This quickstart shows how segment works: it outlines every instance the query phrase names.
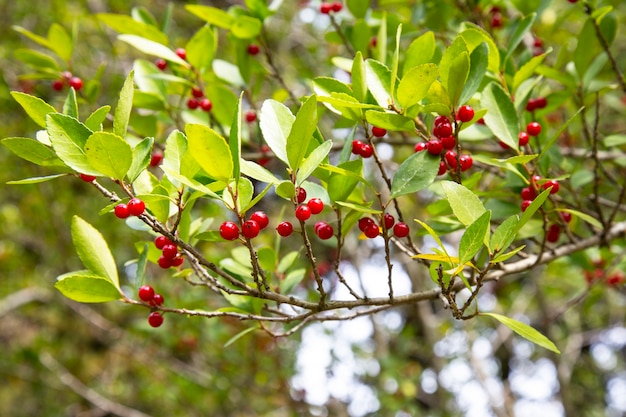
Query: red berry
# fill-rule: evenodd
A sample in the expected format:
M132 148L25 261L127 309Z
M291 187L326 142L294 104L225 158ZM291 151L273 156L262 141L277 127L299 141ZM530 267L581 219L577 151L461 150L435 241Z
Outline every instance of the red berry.
M390 230L393 226L395 222L395 220L394 216L388 213L385 213L383 217L383 221L386 230Z
M175 256L171 261L172 266L177 267L181 265L184 261L184 257L180 254L179 254Z
M457 168L457 163L456 154L454 151L450 150L445 153L444 157L445 161L450 168L454 170Z
M543 41L539 38L534 38L533 42L533 46L536 48L540 48L543 47Z
M318 214L322 212L324 208L324 204L322 200L318 198L313 198L309 200L307 204L312 214Z
M557 224L553 224L551 225L550 225L546 234L546 240L549 242L553 243L558 241L560 236L561 231L561 227Z
M527 103L526 106L526 111L532 112L537 108L537 104L535 99L531 98L530 98Z
M550 180L546 182L542 186L544 190L545 190L551 187L550 194L555 194L559 191L560 187L559 183L557 181L553 180Z
M409 233L409 228L407 224L403 222L399 222L394 226L393 231L395 236L399 238L403 238L407 236Z
M162 295L160 294L154 294L154 296L151 301L150 299L150 304L154 306L159 306L164 304L164 299Z
M470 154L464 154L459 157L460 166L461 168L462 173L470 169L473 165L473 160Z
M459 108L456 115L457 119L458 120L464 123L470 121L474 118L474 114L475 114L474 110L471 106L467 105L464 105Z
M290 236L293 231L293 227L291 223L287 221L286 221L279 223L276 229L279 235L283 237L287 237Z
M447 116L441 115L440 115L436 117L434 121L434 127L436 127L442 124L446 124L450 125L451 124L450 121Z
M370 40L369 46L372 48L375 48L377 45L377 37L372 37Z
M311 217L311 209L306 205L301 205L296 208L295 215L297 219L301 221L305 221Z
M520 197L524 200L532 200L537 197L536 196L536 192L534 188L532 187L526 187L522 189L520 193Z
M252 110L250 110L245 113L245 118L246 122L251 123L255 122L257 118L256 112Z
M361 150L364 143L362 141L358 140L353 140L352 143L352 153L356 155L360 155Z
M127 205L125 204L119 204L115 206L114 211L115 216L121 219L124 219L130 216L130 213Z
M165 60L160 58L155 61L155 65L159 70L164 71L167 67L167 61L165 61Z
M372 156L373 154L373 148L370 144L364 143L361 146L360 153L359 153L362 157L363 158L368 158Z
M77 91L81 90L83 86L83 82L81 78L77 77L71 77L69 81L69 86L73 88Z
M90 183L94 181L96 178L96 176L89 175L85 174L80 174L79 176L82 181Z
M180 58L184 60L186 60L186 50L183 48L177 48L175 51L176 55Z
M535 175L531 177L531 182L534 187L537 187L538 182L541 180L541 176L537 175Z
M455 140L454 136L450 136L440 139L442 143L444 149L451 150L455 148L456 144L456 140Z
M429 154L434 155L439 155L442 153L443 149L443 145L441 141L437 139L433 139L427 142L427 150Z
M380 234L380 229L378 225L373 222L367 226L363 232L367 238L375 238L379 236Z
M306 200L307 194L305 189L301 187L300 186L297 190L297 203L301 204L302 203Z
M178 249L176 245L172 244L166 244L162 249L162 255L166 258L167 258L171 260L175 258L178 254Z
M174 260L171 258L166 257L162 255L158 258L157 264L163 269L167 269L169 268L173 265L172 261Z
M419 152L423 151L427 149L427 145L426 142L420 142L416 144L414 150L416 151L414 152Z
M223 222L219 229L220 236L226 240L234 240L238 238L239 234L239 230L238 226L234 223L230 221L225 221L227 222Z
M153 300L155 293L154 289L150 286L145 285L145 286L140 287L138 291L138 296L141 300L145 302L149 302Z
M148 319L149 325L154 328L156 328L160 327L163 323L164 319L162 315L158 312L156 311L150 313Z
M163 153L159 152L160 151L156 151L152 153L150 161L150 166L155 167L159 166L163 159Z
M259 226L261 230L268 226L269 222L269 218L265 212L261 211L256 211L250 216L250 220L254 220Z
M443 175L447 172L447 166L445 162L444 161L440 161L439 169L438 170L438 174L436 174L440 176Z
M568 0L568 2L572 3L576 3L579 1L577 0Z
M141 200L137 198L133 198L127 203L127 207L130 214L134 216L138 216L144 213L145 209L145 203Z
M499 13L494 13L491 19L491 24L492 28L498 28L502 26L502 15Z
M358 225L359 229L363 232L371 225L376 225L373 219L369 217L364 217L360 219L359 218Z
M520 147L525 146L529 143L529 135L525 132L519 132L518 137L518 143Z
M547 99L544 97L537 97L535 101L535 105L537 109L542 109L546 107L548 103L547 104Z
M187 105L188 109L193 110L197 109L200 104L198 100L195 98L189 98L187 101Z
M336 1L331 4L331 8L333 12L337 13L341 11L343 7L342 3L338 1Z
M193 87L191 91L193 97L198 98L200 98L204 96L204 95L203 91L199 88L197 87Z
M259 232L260 232L261 228L257 222L253 220L248 220L243 223L242 228L242 234L245 238L250 239L254 238L254 237L258 236Z
M331 4L326 2L322 2L320 6L320 13L325 14L329 14L332 10L332 6Z
M501 148L506 150L511 148L510 147L510 146L505 143L501 141L498 142L498 143Z
M207 98L205 98L201 100L199 104L202 110L206 112L210 112L212 109L212 102Z
M444 137L451 136L452 134L452 127L450 123L446 123L442 123L438 125L435 125L433 132L436 137L440 139Z
M526 132L531 136L537 136L541 133L542 127L538 122L531 122L527 125L526 129Z
M173 244L167 237L160 235L155 238L154 243L156 248L161 250L167 245L173 245Z
M626 279L623 274L619 272L615 272L607 278L607 285L612 286L616 286L624 282Z
M570 212L566 212L564 211L559 213L564 222L569 223L570 223L572 219L572 215Z
M51 85L54 91L62 91L64 87L64 81L62 80L54 80Z
M258 45L254 44L250 44L247 49L248 54L253 56L257 55L260 51L260 47Z
M522 211L526 211L527 208L531 205L533 201L531 200L523 200L521 204L521 209Z
M372 134L376 137L383 137L385 136L387 132L386 129L374 126L373 128L372 126Z
M476 123L481 125L485 125L485 123L484 118L479 118L481 119L478 119Z
M328 224L323 222L319 222L316 226L315 228L315 232L320 239L325 240L329 239L334 235L334 231L332 226Z

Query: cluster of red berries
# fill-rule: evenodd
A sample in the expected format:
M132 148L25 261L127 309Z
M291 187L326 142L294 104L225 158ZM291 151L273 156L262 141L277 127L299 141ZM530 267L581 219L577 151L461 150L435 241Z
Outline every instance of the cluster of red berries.
M332 12L336 13L340 12L343 8L343 6L341 2L337 1L331 3L327 2L322 2L320 6L320 13L325 14L329 14Z
M191 91L191 96L187 101L187 105L188 109L193 110L199 108L206 112L210 112L213 106L211 101L208 98L204 97L204 93L200 88L194 87Z
M145 203L141 200L137 198L131 198L127 204L122 203L115 206L114 211L115 216L121 219L124 219L130 216L139 216L144 213L145 209Z
M219 229L220 236L224 239L232 241L238 238L240 233L246 238L249 239L256 238L262 229L266 228L269 223L269 217L262 211L256 211L251 215L249 219L243 222L241 232L238 225L231 221L226 221L222 223Z
M529 99L526 106L526 110L530 112L532 112L536 110L545 108L546 107L548 103L546 98L544 97L536 97L538 98L533 98Z
M592 285L596 281L602 280L606 276L605 263L606 262L602 259L592 261L594 268L593 270L584 270L584 276L586 281L588 285ZM617 286L626 282L626 277L622 271L616 271L606 277L606 284L612 287Z
M409 233L409 228L407 224L403 222L395 223L395 218L390 213L384 213L381 224L384 230L393 231L394 236L401 238L406 237ZM371 239L379 236L381 232L379 225L370 217L364 217L359 219L358 224L359 229L366 237Z
M368 158L372 156L374 151L373 146L368 143L366 143L360 140L352 140L352 153L359 156L363 158Z
M163 305L164 299L162 295L155 293L154 289L150 286L145 285L139 288L138 292L138 296L140 300L153 306L159 306ZM157 311L152 311L149 316L148 319L150 326L155 328L160 327L163 323L164 319L161 313Z
M53 90L58 91L62 91L66 85L73 88L77 91L81 90L83 86L83 82L81 78L74 76L70 71L64 71L60 79L57 79L52 82L52 86Z
M160 235L155 238L154 243L156 248L162 251L162 254L159 258L157 262L160 267L164 269L167 269L171 267L176 267L181 266L184 261L183 255L178 252L178 247L165 236Z
M550 194L554 194L558 193L560 186L559 182L555 180L549 180L543 183L540 188L539 183L542 177L536 175L531 178L530 185L521 189L520 196L522 200L521 206L521 210L524 211L530 206L538 194L539 188L546 190L550 188ZM553 243L557 242L559 240L561 232L561 225L554 223L548 226L546 233L546 241ZM569 223L571 221L572 217L571 213L563 211L564 212L559 212L561 218L565 223Z

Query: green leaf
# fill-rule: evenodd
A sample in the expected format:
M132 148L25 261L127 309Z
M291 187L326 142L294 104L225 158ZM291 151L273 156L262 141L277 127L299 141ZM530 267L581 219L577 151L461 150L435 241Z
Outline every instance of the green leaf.
M233 23L230 28L231 31L234 36L240 39L252 39L256 37L260 34L262 27L262 23L259 19L252 17L244 15L240 15L235 18Z
M216 34L209 25L205 25L198 31L194 35L187 43L185 47L187 60L200 74L204 73L212 68L212 63L217 45Z
M462 185L452 181L445 180L441 182L442 188L455 215L462 224L468 226L478 219L486 210L478 197L471 191Z
M454 82L454 77L461 71L453 70L455 65L461 65L459 64L455 64L455 60L464 53L468 53L468 48L464 39L462 36L457 36L444 53L439 64L439 74L442 85L449 91L450 78L452 78L452 82ZM467 74L465 74L463 81L467 78Z
M488 58L488 70L495 74L498 74L500 70L500 54L497 46L490 34L481 27L475 24L468 22L463 23L468 28L459 34L465 40L468 51L472 51L479 45L484 42L487 43L489 51Z
M532 327L528 325L518 321L496 313L480 313L480 315L492 317L516 333L529 341L556 353L560 354L559 350L554 343L542 334Z
M353 61L351 74L352 76L352 89L354 96L357 100L361 102L365 101L367 94L367 79L365 65L361 51L357 52Z
M284 180L277 184L275 188L278 196L287 200L291 200L295 194L295 186L292 182L288 180Z
M492 253L497 252L501 252L510 246L514 239L516 234L516 229L519 219L518 215L512 215L499 225L496 229L492 237L490 245L490 250Z
M132 164L133 160L133 151L130 145L120 136L107 132L95 132L90 136L85 145L85 155L91 167L105 175L118 180L123 180Z
M150 162L153 147L154 143L154 138L149 137L144 139L136 145L132 153L133 155L132 162L127 174L130 183L134 182L141 173L141 172L147 168Z
M133 102L134 84L133 80L134 72L132 69L127 77L121 90L117 106L114 114L113 127L113 133L121 138L125 138Z
M22 185L38 183L46 182L51 180L58 179L56 178L67 176L67 174L57 174L55 175L46 176L40 177L34 177L20 180L8 181L7 180L7 184L12 185Z
M510 38L509 43L506 49L506 53L502 61L502 66L505 66L508 60L512 55L517 47L531 28L537 16L537 13L530 13L529 15L525 16L518 21L515 26L513 33Z
M488 62L488 52L489 50L487 45L484 41L474 49L470 55L470 67L466 82L458 104L461 105L469 101L479 88L486 73Z
M298 171L296 179L296 183L299 185L309 177L318 167L322 163L329 153L332 148L332 141L329 140L324 142L318 146L305 158L300 167Z
M240 176L240 167L242 136L242 122L243 116L242 103L244 92L242 91L238 100L237 110L230 130L229 141L229 146L231 153L233 164L233 177L237 180Z
M494 264L506 261L507 260L514 256L521 251L527 246L523 245L519 247L512 250L508 252L499 254L490 261L490 263Z
M60 25L54 22L49 29L48 34L48 40L51 48L63 61L68 62L70 61L72 57L73 47L74 43L72 39L65 29Z
M223 346L223 348L226 348L233 344L240 339L250 333L260 328L260 326L258 323L238 333L229 339Z
M100 176L103 175L90 164L85 153L84 147L88 139L92 134L91 130L74 118L58 113L52 113L47 116L47 131L51 144L57 155L66 165L80 173L92 175Z
M21 158L41 166L65 166L61 160L59 159L51 148L34 139L26 138L13 137L2 139L0 142L12 152Z
M139 36L166 46L169 42L168 37L156 27L137 20L125 15L106 13L101 13L96 15L97 19L119 33Z
M329 177L327 189L331 202L344 201L348 198L358 183L362 171L363 163L362 159L355 159L357 160L348 161L337 166L339 170L338 172L333 172ZM355 175L347 175L348 172ZM346 173L340 171L348 171Z
M288 272L285 277L280 283L280 292L284 294L288 293L298 284L306 277L306 269L302 268L298 268Z
M118 39L131 45L140 51L149 55L155 56L182 66L188 68L190 64L176 55L176 53L169 48L161 44L136 35L119 35Z
M368 59L365 61L366 67L367 84L369 89L379 106L387 109L392 101L390 94L391 70L379 61ZM380 44L382 40L378 39L378 44Z
M513 80L513 90L517 95L517 91L521 84L532 76L543 61L549 52L551 52L551 48L549 50L537 56L535 56L519 68L519 69L515 74Z
M346 0L346 4L351 14L356 18L365 18L366 15L371 3L371 0Z
M384 65L386 61L387 55L387 14L384 10L380 19L380 25L377 34L377 42L374 53L377 60Z
M487 113L484 117L485 122L497 138L513 149L518 150L518 143L519 125L517 113L510 97L499 84L492 82L483 92L481 102L482 107L488 109Z
M317 126L317 103L315 95L311 95L303 104L297 114L286 141L286 150L290 168L295 172L300 166L304 158Z
M470 58L468 52L461 52L453 61L449 71L447 89L452 105L454 108L458 107L458 102L465 87L470 68Z
M259 116L259 124L264 138L267 144L278 159L289 165L289 160L287 154L287 139L290 133L295 117L288 108L281 103L277 101L269 99L264 102L261 108Z
M280 183L280 180L274 176L271 172L260 165L254 162L249 161L241 159L240 161L241 167L241 173L254 179L265 183L272 184L276 184Z
M406 74L409 70L419 65L425 64L433 62L436 49L436 42L434 33L432 31L428 31L412 41L405 53L405 60L403 68L403 74Z
M72 218L71 231L73 243L82 262L85 267L96 275L105 279L112 283L114 287L119 289L119 281L116 264L107 244L100 232L80 217L75 216Z
M61 71L61 68L57 62L53 57L41 52L29 49L18 49L13 52L14 57L19 60L37 69L49 69L55 71Z
M391 69L390 90L390 95L394 100L395 94L395 90L397 81L399 60L399 55L401 36L402 28L402 24L399 24L396 31L396 37L395 48L393 56Z
M187 10L198 17L215 26L226 29L230 29L234 21L234 19L231 15L224 11L220 9L214 7L197 5L186 5L185 8Z
M98 275L90 271L76 271L58 276L54 287L61 292L66 297L72 300L84 303L97 303L113 301L121 299L123 295L119 289L107 278Z
M66 97L63 108L63 113L71 117L78 119L78 106L76 96L76 92L74 88L70 88Z
M169 135L166 141L163 161L161 166L168 168L177 173L181 173L181 165L183 158L187 152L187 139L183 133L177 130L173 130Z
M181 183L204 194L216 199L220 199L220 197L213 191L206 186L199 182L182 174L177 172L171 168L162 165L161 168L165 173L168 177Z
M20 105L34 122L41 127L46 128L46 118L49 113L56 113L56 109L41 99L37 97L20 92L12 91L10 94Z
M234 166L231 151L226 140L213 130L206 126L197 124L187 124L185 130L188 142L188 150L205 172L212 178L226 182L229 182L233 175Z
M252 199L254 194L254 187L252 183L249 179L245 178L240 178L236 185L233 181L230 185L232 189L236 190L237 202L237 206L234 205L233 197L230 193L225 190L223 194L223 199L224 203L231 209L237 208L239 214L244 215L245 211Z
M96 110L86 119L84 123L86 127L93 131L98 131L102 129L102 124L106 118L111 108L110 106L106 105L101 107Z
M598 229L602 229L602 223L595 218L587 214L577 210L569 209L560 209L557 211L562 212L568 212L586 222L590 224Z
M399 84L398 89L397 96L399 104L404 108L408 108L420 102L427 94L432 84L437 78L439 74L437 65L430 63L425 63L414 67L407 71Z
M543 204L550 194L550 190L545 190L535 198L531 204L527 208L523 213L520 219L515 228L515 234L517 234L522 227L531 219L534 214Z
M411 132L415 131L415 124L413 120L400 114L373 110L367 110L365 113L365 118L369 124L391 131L406 131Z
M469 225L461 238L459 248L459 264L463 265L474 257L482 247L483 243L489 248L489 230L491 215L491 211L486 211L471 224Z
M413 154L404 161L398 168L392 180L391 194L390 198L396 198L400 196L416 192L422 190L433 182L437 175L440 162L438 158L433 157L426 152L419 152Z
M143 285L145 281L146 263L147 265L148 253L150 252L148 244L144 244L139 257L136 263L135 279L134 281L136 286L139 287Z

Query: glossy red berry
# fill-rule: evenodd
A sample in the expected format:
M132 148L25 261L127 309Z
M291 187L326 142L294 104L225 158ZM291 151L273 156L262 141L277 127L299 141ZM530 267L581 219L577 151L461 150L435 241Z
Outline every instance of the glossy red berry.
M138 295L139 299L145 302L149 302L153 300L155 293L154 289L150 286L145 285L145 286L140 287L138 291Z
M333 12L337 13L341 11L343 7L342 3L338 1L336 1L331 4L331 8Z
M369 217L364 217L360 219L359 218L358 225L359 229L363 232L371 225L376 225L373 219Z
M295 215L297 219L301 221L305 221L309 219L311 216L311 209L306 205L301 205L296 208Z
M65 85L63 80L54 80L51 85L54 91L62 91Z
M450 125L451 124L449 119L448 117L443 115L438 115L434 120L434 124L433 124L435 127L440 125L442 124L446 124Z
M151 301L150 299L150 304L154 306L159 306L164 304L164 299L162 295L160 294L154 294L154 295Z
M183 264L184 260L184 257L180 254L179 254L175 256L171 261L172 266L177 267Z
M196 98L202 98L204 95L203 91L201 89L197 87L193 87L191 91L192 96Z
M115 206L114 211L115 216L121 219L124 219L130 216L130 213L128 208L127 205L122 203Z
M158 328L159 327L163 324L164 320L163 316L158 312L156 311L150 313L148 319L149 325L154 328Z
M69 86L73 88L77 91L81 90L83 86L83 82L81 78L77 77L73 77L69 79Z
M383 217L383 221L386 230L390 230L393 226L395 222L395 220L394 216L388 213L385 213Z
M521 204L521 209L522 211L526 211L527 208L531 205L533 201L531 200L523 200Z
M245 114L245 118L246 122L250 123L254 123L256 121L257 117L256 112L252 110L248 110Z
M203 98L200 102L199 105L203 111L208 112L210 112L211 111L213 106L211 101L207 98Z
M436 137L440 139L444 137L451 136L452 134L452 127L450 123L446 123L442 123L438 125L437 124L433 130L433 133Z
M520 193L520 197L524 200L532 200L537 197L536 196L536 192L534 188L532 187L526 187L522 189Z
M173 245L173 243L166 237L162 235L160 235L155 238L154 243L156 248L161 250L167 245Z
M491 19L491 27L495 29L496 28L500 28L502 25L502 15L499 13L494 13Z
M459 161L462 173L470 169L473 165L473 158L468 154L464 154L459 157Z
M409 228L407 224L403 222L399 222L394 226L393 231L395 236L399 238L403 238L407 236L409 233Z
M166 257L162 255L158 258L157 262L159 266L163 269L167 269L171 267L173 265L172 263L173 259L171 258Z
M368 158L372 156L373 154L373 148L370 144L364 143L363 143L360 150L360 153L359 153L362 157L363 158Z
M223 239L232 241L238 238L239 234L239 228L235 223L230 221L226 221L220 226L219 231L220 235Z
M287 237L290 236L293 231L293 227L291 223L287 221L285 221L278 224L276 229L279 235L283 237Z
M555 180L550 180L546 182L545 182L542 187L545 190L551 187L550 194L555 194L559 191L560 187L560 184Z
M546 240L549 242L554 243L558 241L560 236L561 231L561 227L557 224L554 224L550 225L547 232L546 233Z
M447 171L447 166L445 162L444 161L440 161L439 167L437 175L442 176L440 175L444 175Z
M253 56L257 55L260 51L260 47L256 44L251 44L249 45L248 46L247 51L249 55Z
M268 226L269 222L269 218L265 212L261 211L256 211L250 216L250 220L251 220L255 221L259 226L261 230Z
M358 140L353 140L352 143L352 153L356 155L360 155L361 150L364 143L362 141Z
M510 149L510 146L505 143L501 141L498 142L498 143L501 148L505 150Z
M564 211L559 213L563 221L567 223L570 223L572 219L572 214L569 212Z
M318 237L323 240L325 240L329 239L334 235L334 231L332 226L324 222L318 222L315 227L315 232Z
M519 132L518 137L518 145L521 147L526 146L529 142L529 135L525 132Z
M300 186L297 190L297 203L301 204L302 203L306 200L307 194L305 189L301 187Z
M243 223L242 228L242 234L245 238L250 239L254 238L254 237L258 236L259 233L261 229L259 225L256 221L252 220L248 220Z
M372 223L367 225L367 226L363 232L367 238L375 238L379 236L380 234L380 229L378 225L373 222Z
M180 58L184 60L186 60L186 50L183 48L177 48L175 51L176 55Z
M427 150L429 154L434 155L439 155L442 153L443 149L443 145L441 141L437 139L433 139L427 142Z
M322 212L324 208L324 204L322 200L318 198L313 198L309 200L307 204L312 214L318 214Z
M444 149L450 150L454 149L456 145L456 141L454 137L455 136L448 136L440 139L442 143Z
M145 209L145 203L141 200L137 198L133 198L127 203L127 207L130 214L134 216L138 216L144 213Z
M373 128L372 126L372 134L376 137L383 137L385 136L387 132L386 129L374 126Z
M539 97L535 99L535 108L538 109L542 109L546 107L548 103L547 104L547 99L544 97Z
M454 151L450 150L444 154L444 158L446 163L451 169L455 170L457 167L457 163L456 154Z
M320 13L325 14L329 14L332 10L332 6L331 4L326 2L322 2L320 6Z
M420 142L415 145L414 150L416 153L419 152L423 151L427 149L427 145L426 142Z
M200 104L200 103L197 99L192 97L188 99L186 104L187 104L188 109L193 110L197 109Z
M151 167L156 167L160 165L163 159L163 153L160 152L160 151L156 151L151 154L151 158L149 163Z
M85 174L80 174L79 176L82 181L89 183L93 182L96 178L96 176L89 175Z
M463 123L471 121L474 117L475 112L473 108L472 107L468 105L464 105L459 108L456 115L458 121L463 122Z
M167 61L165 61L165 60L160 58L155 61L155 65L159 70L164 71L167 67Z
M176 245L172 244L166 244L162 249L162 255L166 258L170 259L174 259L178 254L178 249Z
M541 133L542 127L538 122L529 122L526 128L526 132L531 136L537 136Z

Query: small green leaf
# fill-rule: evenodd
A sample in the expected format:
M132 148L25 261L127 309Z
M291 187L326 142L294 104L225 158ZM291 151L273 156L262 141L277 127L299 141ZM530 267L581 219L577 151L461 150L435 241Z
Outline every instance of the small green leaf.
M517 96L517 91L521 84L532 76L543 61L547 55L551 50L550 48L549 50L539 55L532 58L518 69L514 76L513 81L513 90Z
M479 45L484 42L486 42L489 50L488 59L488 70L495 74L498 74L500 69L500 55L499 50L495 42L488 32L481 27L475 24L468 22L463 23L468 28L459 34L462 36L466 43L468 51L472 51Z
M357 159L337 165L337 168L341 171L332 173L329 179L327 188L330 199L332 202L341 201L345 201L350 195L359 181L363 165L362 159ZM347 175L341 170L352 174L354 175Z
M602 229L602 223L595 218L587 214L577 210L569 209L560 209L557 211L562 212L567 212L573 215L590 224L598 229Z
M432 84L437 78L439 74L437 65L430 63L425 63L414 67L407 71L399 84L397 95L399 104L406 109L420 102L427 94Z
M487 70L488 60L488 54L489 50L487 45L484 41L474 49L470 55L470 67L466 82L458 104L462 105L468 101L479 89Z
M97 19L116 31L123 34L137 35L160 44L167 45L169 42L167 35L166 35L154 26L137 20L129 16L109 13L101 13L96 15Z
M57 281L54 286L66 297L75 301L85 303L97 303L113 301L121 299L123 295L117 287L107 278L98 275L91 271L75 271L57 277Z
M277 184L281 181L274 176L271 172L260 165L254 162L249 161L241 159L240 161L241 169L241 173L254 179L263 182L270 184Z
M101 176L103 174L90 165L85 152L84 147L88 138L92 135L92 131L76 119L59 113L50 113L47 117L47 130L50 141L58 157L68 166L76 171L84 174Z
M546 200L550 194L550 190L545 190L535 198L531 204L527 208L523 213L520 219L515 228L515 234L517 234L522 227L531 219L534 214L543 204Z
M2 139L0 142L12 152L21 158L41 166L65 166L61 160L59 159L51 148L34 139L14 137Z
M366 65L366 72L368 87L377 104L385 109L387 109L392 101L390 94L391 70L380 62L372 59L367 59L365 63ZM378 44L380 44L382 40L378 39Z
M26 29L17 25L13 25L12 29L21 34L27 37L33 41L44 47L54 51L54 47L47 38L41 36L33 33Z
M9 94L20 104L20 105L34 122L41 127L46 128L46 118L49 113L56 113L56 109L41 99L37 97L20 92L14 91Z
M188 142L188 151L200 165L205 172L212 178L226 182L233 178L233 168L234 166L230 149L226 140L213 130L206 126L197 124L187 124L185 129Z
M352 76L352 89L354 96L357 100L361 102L365 101L367 94L367 79L365 65L361 52L357 52L353 61L351 74Z
M317 126L317 103L315 95L311 95L303 104L297 114L286 140L286 150L290 168L295 172L300 166L303 160Z
M202 74L212 68L212 63L217 45L216 34L209 25L205 25L193 35L193 36L187 43L185 47L187 59L190 64Z
M434 32L428 31L412 41L405 53L405 60L403 68L403 74L406 74L411 69L419 65L425 64L433 62L433 58L435 54L436 46L436 42Z
M499 314L493 313L480 313L480 315L492 317L515 332L516 333L526 339L538 345L556 353L560 354L559 350L554 343L542 334L532 327L526 324Z
M485 122L497 138L513 149L518 150L518 143L519 125L517 113L510 97L499 84L492 82L483 92L481 102L482 107L488 109L487 113L484 117Z
M456 73L461 71L453 70L454 66L459 64L455 64L455 60L464 53L468 53L468 48L464 39L462 36L457 36L445 51L439 64L439 70L440 80L443 86L449 91L449 83L454 81ZM465 73L464 80L468 77Z
M121 90L117 106L115 110L113 124L113 133L121 138L125 138L133 102L134 84L133 80L134 76L134 72L132 69L127 77Z
M226 29L230 29L233 23L234 19L232 16L223 10L214 7L198 5L186 5L185 8L190 12L198 17L215 26Z
M287 154L287 139L290 133L295 117L288 108L281 103L271 99L265 101L261 108L259 116L259 124L264 138L267 144L276 156L276 157L289 166L289 160Z
M284 279L280 283L280 292L284 294L288 293L298 284L306 277L306 269L302 268L298 268L288 272Z
M49 69L55 71L61 71L60 67L56 60L51 56L38 51L33 50L29 49L18 49L13 52L14 57L22 62L35 68L42 69Z
M213 191L206 186L195 180L177 172L171 168L162 165L161 168L168 177L181 183L204 194L216 199L220 199L220 197Z
M418 152L407 158L399 167L392 180L391 194L390 198L396 198L400 196L416 192L422 190L433 182L437 175L440 162L438 158L433 157L426 152Z
M490 261L490 263L494 264L506 261L521 251L527 246L523 245L511 251L504 253L499 254Z
M384 112L373 110L367 110L365 113L365 118L369 124L391 131L402 131L413 132L415 129L415 124L412 119L396 113Z
M244 15L240 15L235 18L233 23L230 28L231 31L234 36L240 39L252 39L258 36L262 28L262 23L259 19L252 17Z
M240 176L240 167L242 136L242 123L243 115L242 104L244 93L243 90L238 100L237 110L230 130L229 141L229 147L231 152L233 164L233 177L237 180Z
M107 132L95 132L90 136L85 145L85 154L90 166L101 173L114 179L123 180L132 164L133 160L133 151L129 144L120 136Z
M470 58L468 52L462 52L457 56L455 57L449 70L447 89L450 99L454 108L458 107L458 102L465 87L470 68Z
M173 130L167 138L165 148L163 161L161 166L168 168L173 172L180 173L181 171L181 165L183 158L187 152L187 139L183 133L178 130Z
M79 257L87 269L103 279L109 280L115 288L119 288L119 281L116 264L107 244L100 232L80 217L74 216L72 219L71 229L72 239Z
M399 58L399 54L401 38L402 28L402 24L399 24L396 31L395 48L392 60L391 72L390 85L390 95L393 101L395 96L395 95L398 72Z
M62 177L67 176L67 174L58 174L54 175L39 177L34 177L20 180L8 181L7 180L7 184L12 185L22 185L40 183L45 182L56 179Z
M146 169L150 162L153 147L154 143L154 138L149 137L144 139L136 145L132 153L133 153L132 162L127 174L128 178L131 183L135 181L142 171Z
M305 158L300 167L298 171L296 179L296 183L299 185L309 177L318 167L322 163L329 153L332 148L332 141L329 140L324 142L318 146Z
M72 39L65 29L60 25L54 22L50 27L48 33L48 40L51 48L63 61L67 62L71 61L73 49L74 43Z
M346 4L351 14L356 18L364 18L366 15L371 3L371 0L347 0Z
M280 197L289 200L293 198L295 194L295 186L292 182L287 180L284 180L277 184L276 185L276 194Z
M161 44L139 36L127 34L129 35L119 35L118 39L129 44L144 53L161 58L187 68L191 65L190 64L176 55L176 53L169 48Z
M226 348L233 344L240 339L250 333L260 328L260 326L258 323L253 325L253 326L238 333L229 339L223 346L223 348Z
M508 218L497 227L492 237L490 246L491 252L500 252L508 248L514 239L516 234L516 228L519 218L516 214Z
M471 260L482 247L483 243L488 247L489 229L491 215L491 211L486 211L471 224L469 225L461 238L459 248L459 263L462 265Z
M144 284L145 278L145 273L149 250L148 244L144 244L139 257L136 263L135 282L136 286L140 287Z
M66 97L63 107L63 113L71 117L78 119L78 107L75 88L70 88Z
M446 180L441 182L442 188L455 215L462 224L468 226L478 219L486 210L478 197L471 191L462 185L455 182Z
M517 47L528 32L531 28L537 16L537 13L531 13L521 18L517 23L516 21L515 29L509 40L509 43L506 49L506 53L502 61L502 66L505 66L508 60L512 55Z

